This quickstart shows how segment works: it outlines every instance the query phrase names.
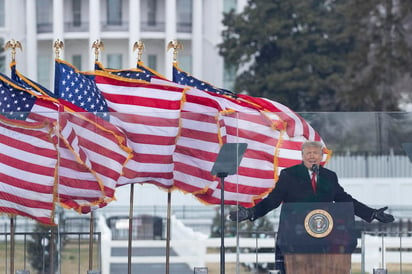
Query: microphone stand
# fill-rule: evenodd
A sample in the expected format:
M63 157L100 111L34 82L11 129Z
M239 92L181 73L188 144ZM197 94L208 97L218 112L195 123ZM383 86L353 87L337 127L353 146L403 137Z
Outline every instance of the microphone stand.
M220 228L221 233L220 234L221 238L220 257L220 272L221 274L225 274L225 246L224 242L225 228L224 208L224 179L229 175L226 173L221 172L223 173L219 173L216 175L220 178L221 184L221 201L220 205L221 223L221 230Z

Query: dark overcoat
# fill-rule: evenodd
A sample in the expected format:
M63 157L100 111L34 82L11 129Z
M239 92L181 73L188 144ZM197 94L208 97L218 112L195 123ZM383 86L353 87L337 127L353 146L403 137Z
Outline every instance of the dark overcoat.
M319 173L317 177L317 182L316 193L313 191L309 171L302 163L282 170L275 188L271 192L266 198L253 207L254 215L254 219L258 218L263 216L283 203L289 203L294 202L298 203L313 202L353 202L354 210L355 215L363 219L368 222L371 222L374 209L358 201L345 191L338 181L336 173L328 169L321 166L319 168Z

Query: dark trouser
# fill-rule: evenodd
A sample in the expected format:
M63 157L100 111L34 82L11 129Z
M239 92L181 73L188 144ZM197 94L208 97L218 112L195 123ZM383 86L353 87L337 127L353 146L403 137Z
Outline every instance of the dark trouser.
M284 257L280 250L279 246L276 243L275 250L275 270L279 270L280 272L280 274L286 274L285 266L284 261Z

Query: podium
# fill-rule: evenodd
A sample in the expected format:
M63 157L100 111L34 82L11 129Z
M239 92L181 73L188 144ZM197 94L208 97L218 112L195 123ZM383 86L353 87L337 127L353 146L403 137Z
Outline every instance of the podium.
M285 259L286 272L296 274L337 274L350 273L351 265L351 254L356 247L357 241L354 222L354 211L352 203L283 203L281 211L277 243Z

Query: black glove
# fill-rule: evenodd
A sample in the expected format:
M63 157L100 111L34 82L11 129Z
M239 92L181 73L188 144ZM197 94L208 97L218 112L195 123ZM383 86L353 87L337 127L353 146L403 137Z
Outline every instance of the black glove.
M232 211L229 213L229 216L230 220L240 222L248 219L250 220L254 220L254 213L252 208L246 208L242 206L240 206L239 205L238 210Z
M394 221L394 217L390 214L385 213L384 211L388 209L388 207L382 207L384 208L376 209L375 209L372 216L372 220L375 219L379 221L380 222L385 223L389 223Z

